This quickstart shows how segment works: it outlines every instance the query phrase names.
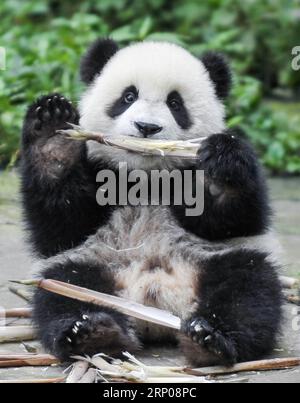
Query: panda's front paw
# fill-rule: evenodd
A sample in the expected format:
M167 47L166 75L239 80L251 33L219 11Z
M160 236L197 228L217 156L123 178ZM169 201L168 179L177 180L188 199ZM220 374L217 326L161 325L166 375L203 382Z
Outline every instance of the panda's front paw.
M55 135L57 130L66 128L68 127L67 123L71 123L78 124L79 119L79 115L76 109L71 102L60 94L49 94L51 95L44 96L40 98L34 103L29 108L24 121L23 139L25 144L34 142L38 139L42 138L46 139Z
M203 142L198 153L200 168L204 170L210 184L214 184L217 190L221 193L222 191L222 186L228 186L243 185L253 173L256 169L256 159L250 145L240 137L239 133L229 132L213 135Z
M98 313L85 314L67 326L67 327L56 340L55 353L58 357L64 360L76 355L85 355L92 356L99 353L105 353L112 356L117 356L121 355L122 351L127 350L136 351L136 344L137 340L132 330L125 332L117 322L114 317L110 314L100 312Z
M205 349L210 353L214 355L220 359L225 365L232 365L236 363L237 359L237 354L236 349L233 342L224 336L223 336L221 332L214 329L205 319L201 318L194 318L184 322L182 326L182 331L196 344Z

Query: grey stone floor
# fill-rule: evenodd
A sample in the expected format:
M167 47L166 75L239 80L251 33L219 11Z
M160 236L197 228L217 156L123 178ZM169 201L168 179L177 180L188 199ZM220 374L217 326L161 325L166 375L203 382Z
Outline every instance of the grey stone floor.
M31 260L25 243L21 220L18 190L18 180L16 174L0 174L0 306L7 308L24 306L24 302L9 292L7 285L9 280L24 278L28 275L31 265ZM271 179L270 186L275 216L274 222L285 252L284 267L284 274L300 278L300 179ZM300 321L297 315L297 307L290 305L286 305L286 321L278 349L274 352L273 357L300 356L300 333L299 329ZM300 383L300 368L292 370L245 374L224 378L232 380L243 378L245 382L254 383ZM60 376L62 372L61 367L43 368L0 369L0 379L22 379L45 378ZM182 365L183 359L178 352L171 349L155 349L145 351L142 355L143 361L157 365ZM24 346L17 344L0 344L0 353L14 352L19 353L24 353ZM39 347L36 342L30 344Z

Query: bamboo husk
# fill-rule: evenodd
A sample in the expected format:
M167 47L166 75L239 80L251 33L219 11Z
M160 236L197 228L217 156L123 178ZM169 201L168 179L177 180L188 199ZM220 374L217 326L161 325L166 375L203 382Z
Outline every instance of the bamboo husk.
M59 360L53 356L46 354L25 354L23 355L0 355L0 368L23 367L49 366L59 364Z
M32 286L36 286L45 290L51 292L67 297L75 299L83 302L87 302L102 306L104 305L115 308L126 315L132 316L139 319L174 329L180 330L181 326L181 322L180 318L175 316L169 312L159 309L142 305L126 299L102 293L54 280L28 280L16 282L20 284Z
M9 327L7 326L5 327L0 327L0 343L27 341L29 341L34 340L36 337L36 333L35 329L31 326L13 326Z
M159 383L170 382L180 383L182 382L189 383L189 382L204 383L209 382L203 378L184 373L184 367L177 367L173 368L169 367L149 366L144 364L129 353L123 353L124 356L130 360L128 361L114 360L110 359L111 363L105 360L110 358L103 354L97 355L91 358L85 357L72 357L84 361L96 368L101 377L106 381L106 377L110 381L118 381L122 379L128 382L151 383L155 382ZM86 379L89 379L86 373L85 375ZM90 381L94 382L93 377Z
M150 156L155 156L175 158L182 158L193 159L197 158L197 154L201 144L205 138L199 138L191 140L181 141L159 140L147 139L130 136L115 136L107 135L86 130L77 125L69 124L71 128L67 130L58 130L58 133L69 136L72 140L91 141L95 141L106 146L110 146L124 150Z
M83 376L79 382L77 383L86 384L91 384L96 383L97 379L97 371L94 369L90 368Z
M73 366L71 372L67 378L66 381L67 385L68 384L78 383L83 377L87 372L89 368L89 363L86 361L77 361Z
M257 361L251 362L241 363L229 368L223 367L211 367L195 369L186 368L184 371L189 374L200 376L204 376L221 375L238 373L242 372L265 371L269 371L287 369L296 367L300 365L300 358L284 358L282 359L274 359Z
M61 383L65 381L65 377L59 377L61 378L37 379L19 380L0 380L0 384L50 384Z
M4 317L7 318L31 318L32 314L32 309L30 308L16 308L14 309L10 309L4 310Z
M194 369L183 367L150 366L144 364L133 356L127 352L122 354L130 361L114 360L102 353L91 358L87 357L72 357L80 361L80 365L84 361L88 365L78 372L79 376L74 377L74 383L80 383L84 381L87 383L94 383L96 375L92 371L89 375L87 369L89 365L96 368L102 378L106 381L112 382L141 383L213 383L205 377L212 376L221 376L243 372L263 371L278 370L292 368L300 365L300 358L292 358L276 359L250 362L238 364L230 368L226 367L213 367ZM242 379L227 380L223 382L240 382L245 381ZM79 364L75 364L73 368Z

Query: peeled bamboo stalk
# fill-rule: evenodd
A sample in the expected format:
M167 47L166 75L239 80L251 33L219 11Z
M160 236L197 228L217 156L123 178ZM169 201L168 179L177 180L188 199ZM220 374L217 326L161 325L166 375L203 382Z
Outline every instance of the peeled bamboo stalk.
M200 138L182 141L178 140L159 140L147 139L130 136L117 136L107 135L86 130L77 125L69 124L71 128L67 130L58 130L58 133L66 135L75 140L88 141L92 140L105 145L114 147L128 151L153 156L184 158L192 159L197 157L197 154L200 147L201 143L206 138Z
M23 367L50 366L55 364L59 364L59 360L51 355L43 354L38 355L30 354L25 355L16 355L6 356L0 355L0 368Z
M50 292L84 302L88 302L97 305L104 306L103 305L115 308L126 315L132 316L139 319L175 329L180 330L181 326L181 322L180 318L175 316L169 312L159 309L142 305L126 299L102 293L54 280L29 280L16 282L20 284L32 286L36 286Z
M281 359L274 359L258 361L242 363L229 368L223 367L211 367L195 369L186 368L184 371L189 374L199 376L219 375L239 373L241 372L264 371L279 370L292 368L300 366L300 358L285 358Z
M35 329L31 326L13 326L9 327L7 326L5 327L0 327L0 343L27 341L29 341L34 340L36 337L36 333Z
M4 317L7 318L31 318L32 314L32 309L30 308L14 308L16 309L12 309L4 310Z
M0 384L50 384L61 383L65 381L65 379L64 377L60 377L60 378L39 379L17 380L0 380Z
M280 276L280 280L283 288L290 289L296 288L296 287L300 286L300 281L294 278L284 276Z

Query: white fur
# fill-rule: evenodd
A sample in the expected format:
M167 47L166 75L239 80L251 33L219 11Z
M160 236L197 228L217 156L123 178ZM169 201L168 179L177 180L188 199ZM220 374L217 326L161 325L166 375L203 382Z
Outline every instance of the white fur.
M218 98L208 72L201 61L182 48L173 44L153 42L144 42L122 49L113 56L83 96L80 104L81 126L87 130L98 131L115 136L122 135L131 135L140 137L140 133L134 125L134 121L142 121L159 125L164 129L152 137L158 139L188 139L202 137L221 132L225 129L225 114L224 105ZM183 130L176 122L166 103L168 95L173 91L178 91L182 96L193 125L187 130ZM108 116L107 111L122 94L125 89L133 84L139 90L139 98L127 111L117 118L113 119ZM90 152L94 159L96 155L107 160L115 159L132 162L132 155L122 151L116 151L92 142L89 146Z

